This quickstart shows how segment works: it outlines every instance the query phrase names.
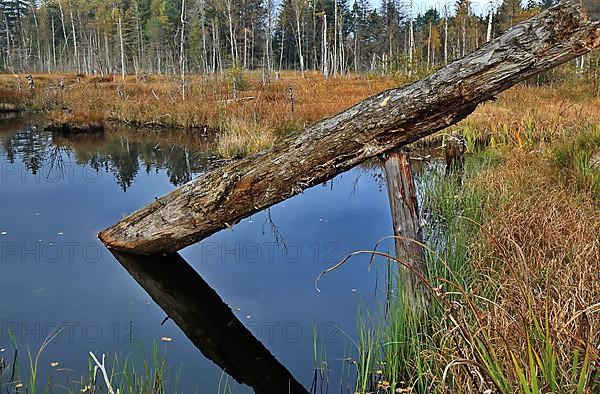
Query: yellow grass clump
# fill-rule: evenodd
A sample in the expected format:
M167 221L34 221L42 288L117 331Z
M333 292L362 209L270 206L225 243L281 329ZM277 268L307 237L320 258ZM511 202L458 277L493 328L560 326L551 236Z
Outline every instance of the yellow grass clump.
M271 147L276 139L276 135L270 126L239 118L229 118L223 126L223 131L216 137L216 152L222 157L226 159L233 159L243 157Z

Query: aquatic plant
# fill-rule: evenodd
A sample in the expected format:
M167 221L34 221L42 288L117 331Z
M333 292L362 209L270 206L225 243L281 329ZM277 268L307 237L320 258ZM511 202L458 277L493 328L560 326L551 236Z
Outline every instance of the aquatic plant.
M431 291L432 302L425 311L415 308L405 296L396 268L404 263L382 252L371 252L383 257L389 269L387 302L377 318L360 311L356 353L356 392L476 392L525 393L564 392L588 393L600 389L598 311L600 274L594 264L600 251L596 236L600 231L600 218L591 193L581 194L576 181L565 179L541 150L524 152L520 146L510 149L502 145L471 154L467 159L464 180L433 172L424 182L423 217L427 220L426 235L428 274L421 279ZM590 146L585 130L569 130L570 137L588 141L572 148L576 152L586 151L577 146ZM548 149L552 153L562 145L560 141Z

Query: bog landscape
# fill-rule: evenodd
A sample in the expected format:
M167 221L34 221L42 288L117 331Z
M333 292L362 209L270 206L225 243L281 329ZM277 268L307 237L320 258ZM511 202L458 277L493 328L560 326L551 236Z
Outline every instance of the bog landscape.
M486 0L408 1L386 0L126 0L0 0L0 393L351 393L567 393L600 393L600 50L600 4L595 0Z

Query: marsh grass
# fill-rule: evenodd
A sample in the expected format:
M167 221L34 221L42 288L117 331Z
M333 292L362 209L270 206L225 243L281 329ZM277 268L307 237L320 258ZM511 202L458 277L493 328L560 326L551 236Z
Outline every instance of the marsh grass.
M20 353L15 336L9 332L13 349L13 355L12 360L6 360L0 354L0 390L8 392L37 393L48 393L56 391L72 393L100 393L108 391L108 385L116 392L134 394L147 394L178 393L181 372L181 368L174 372L167 369L167 352L166 345L162 350L156 341L148 354L143 348L140 354L124 356L116 355L108 358L105 366L108 378L108 383L103 379L101 371L91 357L88 357L88 376L75 377L72 370L62 367L52 365L46 381L40 381L40 371L42 356L60 335L62 330L58 329L52 332L42 343L35 353L28 349L27 354L27 364L20 363ZM61 383L54 383L60 378ZM101 356L104 363L105 356Z
M27 91L19 95L15 94L15 100L24 96L32 107L66 112L79 118L87 116L120 122L131 125L149 127L204 128L217 131L226 119L234 118L252 119L260 123L266 123L280 134L303 127L306 122L312 123L349 107L364 98L394 85L392 78L351 75L343 78L324 80L320 74L307 72L304 78L297 72L283 72L280 79L264 85L259 71L245 71L235 68L221 75L189 77L188 95L183 101L179 89L179 81L167 76L151 76L147 82L138 81L132 76L128 76L125 81L81 76L65 75L66 90L62 91L56 88L61 75L35 74L36 90L30 98ZM10 92L17 91L13 75L0 74L0 89ZM289 87L294 93L294 112L292 112L288 92ZM236 85L236 98L233 97L233 81ZM124 92L120 98L117 94L118 90Z
M571 180L580 190L586 191L596 196L600 196L600 126L587 130L572 140L563 141L554 148L553 153L556 163L561 173L567 180Z
M588 177L584 189L576 176L564 176L563 171L581 171L579 157L589 158L595 149L593 133L584 125L576 129L565 129L555 141L535 138L523 144L512 138L478 149L472 149L466 161L464 177L446 176L439 170L426 175L423 184L422 216L426 219L427 274L424 280L431 291L432 301L426 309L416 308L403 291L397 268L404 263L381 253L389 268L387 302L378 315L360 311L355 353L356 371L356 391L362 393L496 392L501 393L594 393L600 391L600 319L600 272L597 268L600 254L600 214ZM565 148L565 141L578 141Z
M240 118L231 118L225 121L216 139L216 153L223 158L228 159L234 159L244 157L271 147L276 139L276 135L268 124L260 124L252 120L247 120Z

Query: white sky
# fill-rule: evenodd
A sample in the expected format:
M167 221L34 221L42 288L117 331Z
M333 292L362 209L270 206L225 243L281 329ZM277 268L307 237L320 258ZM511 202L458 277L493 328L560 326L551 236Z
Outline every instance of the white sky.
M413 0L414 15L423 14L430 8L436 8L441 15L443 15L444 5L444 0ZM477 15L483 15L488 13L489 5L489 0L471 0L473 11ZM457 0L446 0L448 5L449 12L453 13L456 1ZM408 10L409 6L409 0L400 0L400 5L404 10ZM378 9L380 6L380 0L370 0L372 5ZM493 0L495 9L502 0ZM354 2L350 1L350 5Z

